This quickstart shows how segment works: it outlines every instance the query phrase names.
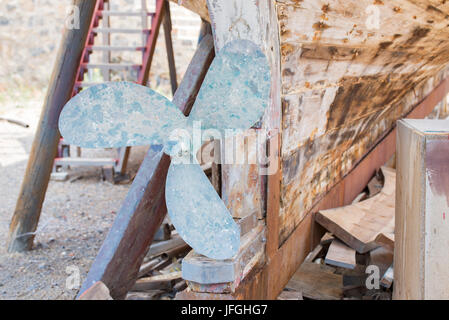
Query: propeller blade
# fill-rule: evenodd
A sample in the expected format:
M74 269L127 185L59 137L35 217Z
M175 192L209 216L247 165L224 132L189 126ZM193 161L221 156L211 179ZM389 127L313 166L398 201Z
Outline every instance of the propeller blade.
M186 127L187 120L178 108L167 99L149 88L129 82L109 82L102 84L96 85L84 90L72 98L63 108L59 121L59 127L61 134L68 143L86 148L115 148L129 146L159 144L165 144L170 134L176 129Z
M167 177L165 193L167 208L171 221L182 238L197 252L210 258L219 260L231 258L238 252L240 244L240 229L233 219L225 205L198 164L176 164L172 162L169 169Z

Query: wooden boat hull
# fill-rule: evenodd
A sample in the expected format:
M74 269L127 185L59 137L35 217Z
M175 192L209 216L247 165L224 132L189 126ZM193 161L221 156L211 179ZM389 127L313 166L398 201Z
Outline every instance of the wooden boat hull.
M255 211L265 218L268 226L267 255L288 260L276 263L291 272L293 264L297 264L304 256L301 252L288 258L283 254L292 254L291 238L296 239L299 252L311 244L310 239L298 234L298 229L310 236L312 227L310 215L320 206L341 205L350 202L371 174L386 161L383 157L394 152L394 138L389 138L397 120L411 114L422 117L434 109L433 116L446 117L449 112L445 99L446 91L438 95L439 101L428 100L417 112L415 107L427 97L448 77L449 47L446 32L449 21L449 4L431 0L394 0L390 1L354 0L296 0L208 1L209 16L214 30L216 51L229 39L241 37L253 40L265 50L271 64L272 76L272 104L264 119L263 127L272 130L279 129L279 172L265 181L263 177L255 177L253 166L223 166L222 196L236 217L242 217ZM360 167L365 165L359 182L352 176L351 185L342 186L342 182ZM377 160L365 161L376 147L380 147L385 139L389 139ZM204 8L205 0L191 0L186 2ZM252 201L239 202L244 196Z

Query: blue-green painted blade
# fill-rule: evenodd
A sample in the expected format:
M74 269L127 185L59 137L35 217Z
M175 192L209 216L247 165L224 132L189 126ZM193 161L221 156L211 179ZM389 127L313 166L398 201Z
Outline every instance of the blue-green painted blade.
M200 121L203 129L216 129L222 132L226 129L238 129L245 130L249 128L261 118L270 100L271 79L269 66L266 57L256 44L247 40L234 40L221 49L211 65L201 88L189 117L189 122Z
M240 229L233 219L225 205L198 164L175 164L172 162L168 172L165 191L167 208L171 221L180 235L196 252L211 258L220 260L231 258L238 252L240 244Z
M96 85L84 90L72 98L63 108L59 121L59 128L64 140L70 144L88 148L115 148L127 146L158 144L165 144L170 134L176 129L186 127L187 120L177 107L164 97L147 87L129 82L109 82L102 84Z

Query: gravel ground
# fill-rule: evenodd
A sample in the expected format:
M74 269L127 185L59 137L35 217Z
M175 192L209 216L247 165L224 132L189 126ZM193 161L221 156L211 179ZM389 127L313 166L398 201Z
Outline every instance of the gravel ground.
M67 287L66 283L73 278L75 267L79 268L80 282L84 280L91 265L131 184L115 185L102 181L100 169L73 169L70 173L70 179L64 182L51 181L48 188L33 248L30 252L9 254L6 250L6 244L9 225L15 206L40 112L43 96L20 103L0 103L0 116L18 119L31 125L28 129L0 120L0 204L0 277L0 299L74 299L78 289ZM132 148L128 172L132 176L137 170L145 154L145 148ZM83 155L103 157L114 154L112 150L89 150Z

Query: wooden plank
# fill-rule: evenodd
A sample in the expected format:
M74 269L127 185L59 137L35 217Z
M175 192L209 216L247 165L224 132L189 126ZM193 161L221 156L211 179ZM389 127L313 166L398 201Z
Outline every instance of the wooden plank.
M198 254L192 251L183 259L182 264L183 278L189 281L204 285L224 283L232 283L228 286L233 291L247 274L254 265L262 265L264 260L264 245L263 240L265 237L265 229L263 225L259 226L243 236L241 240L241 245L239 251L234 258L223 260L214 260Z
M53 161L56 154L60 136L58 128L58 119L63 106L71 97L76 76L84 47L95 8L97 2L91 1L75 0L73 4L79 8L80 28L64 29L60 47L56 58L56 62L49 85L38 128L35 135L21 189L9 230L8 252L29 250L32 248L34 236L48 184L53 167Z
M384 187L380 193L375 196L364 201L347 206L318 212L316 216L316 221L353 249L360 253L365 253L379 246L375 241L378 234L383 232L392 233L394 228L395 178L395 170L383 167L382 171L385 177L385 182Z
M394 299L449 299L449 257L448 253L449 233L449 183L449 120L402 120L398 122L397 151L398 189L396 195L396 212L394 272L395 281L394 286Z
M179 272L174 272L166 274L158 275L150 277L137 280L132 289L134 291L158 290L159 289L168 289L172 287L176 281L182 279L182 274L179 270Z
M392 253L394 250L394 234L392 233L381 233L376 237L375 242L378 244L391 251Z
M393 266L390 266L384 274L381 280L381 285L386 288L390 289L392 285L394 280L394 270Z
M331 265L344 268L354 269L356 265L356 251L353 249L347 246L343 243L337 239L332 241L332 242L328 250L327 254L325 258L325 263Z
M342 282L343 284L342 276L334 273L335 269L314 263L304 262L289 282L286 287L287 288L302 292L303 296L310 299L319 300L340 300L343 295Z
M111 296L116 299L124 298L134 283L141 264L155 233L156 233L165 216L166 211L164 190L166 175L171 159L158 148L150 148L136 176L125 200L98 254L80 291L81 293L97 281L101 280L110 288ZM174 97L173 101L185 114L189 113L205 75L214 56L213 40L210 35L205 37L199 46Z
M328 245L332 243L335 238L332 233L328 232L326 232L324 236L321 238L320 243L323 247L323 245Z

